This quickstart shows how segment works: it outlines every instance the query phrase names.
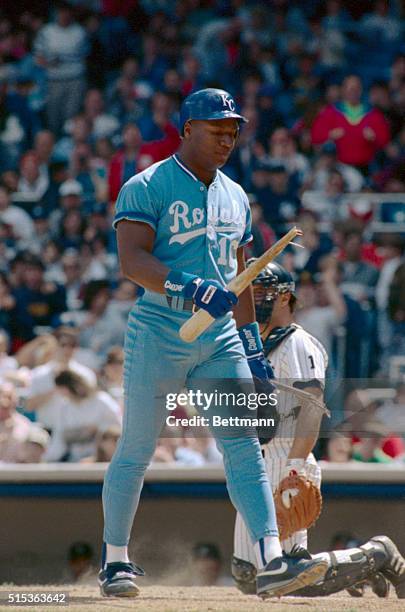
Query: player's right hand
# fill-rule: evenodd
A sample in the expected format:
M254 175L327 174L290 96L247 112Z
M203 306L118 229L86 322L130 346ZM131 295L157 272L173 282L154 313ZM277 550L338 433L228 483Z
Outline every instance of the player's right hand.
M196 306L207 311L213 318L218 318L229 312L238 301L236 294L235 294L224 287L216 280L204 280L200 278L191 281L195 288L195 289L191 296ZM186 286L186 296L188 292Z

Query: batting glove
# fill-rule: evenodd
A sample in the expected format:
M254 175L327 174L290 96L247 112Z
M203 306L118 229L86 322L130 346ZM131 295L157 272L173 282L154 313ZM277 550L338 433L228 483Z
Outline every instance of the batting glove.
M262 342L259 329L257 322L253 322L239 328L239 335L242 341L249 366L253 376L262 380L267 380L274 377L274 374L270 365L264 355Z
M172 296L180 296L186 299L192 299L197 307L207 311L213 318L217 318L221 317L231 310L237 304L238 299L235 294L224 287L216 280L205 280L197 276L183 272L171 271L167 277L164 286L168 295Z
M205 280L198 278L197 280L193 281L194 291L191 295L196 306L205 310L214 318L218 318L221 317L231 310L237 304L238 300L237 296L232 292L225 288L216 280Z

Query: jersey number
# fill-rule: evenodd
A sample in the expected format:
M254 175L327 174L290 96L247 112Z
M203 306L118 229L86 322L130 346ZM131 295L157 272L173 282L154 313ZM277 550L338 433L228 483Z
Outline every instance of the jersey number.
M315 369L314 359L313 359L312 355L309 355L308 357L310 361L311 367L310 365L311 369Z
M236 254L239 242L236 240L229 240L226 236L222 236L219 241L220 255L218 260L218 264L226 266L232 267L236 259Z

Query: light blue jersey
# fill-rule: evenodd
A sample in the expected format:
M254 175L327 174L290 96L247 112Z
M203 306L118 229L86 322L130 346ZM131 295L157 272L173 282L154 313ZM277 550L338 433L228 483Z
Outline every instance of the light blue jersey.
M125 219L144 222L151 226L156 233L152 254L172 269L194 274L207 279L215 279L225 285L237 274L237 248L251 241L251 215L247 196L241 187L219 170L208 188L183 164L177 156L173 156L157 163L133 177L122 187L116 204L115 227L120 220Z
M151 458L168 414L164 400L168 392L177 393L185 388L209 391L220 389L232 380L232 389L251 388L252 377L232 311L219 318L192 344L185 343L179 336L179 327L192 313L183 308L183 297L169 300L166 295L147 290L136 302L129 316L125 343L124 386L125 409L123 432L105 478L103 493L105 523L104 538L107 543L117 546L127 545L142 486L144 472ZM146 223L156 232L152 254L170 268L227 284L237 274L237 249L251 240L251 215L247 197L241 187L218 170L208 189L175 155L132 177L122 188L117 201L114 226L124 219ZM234 436L212 429L224 459L228 490L232 501L243 517L254 542L266 536L277 534L274 506L258 440L247 435Z

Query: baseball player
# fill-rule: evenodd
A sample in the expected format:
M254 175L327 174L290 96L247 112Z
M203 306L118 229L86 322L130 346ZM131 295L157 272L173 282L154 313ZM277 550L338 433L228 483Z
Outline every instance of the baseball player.
M228 92L216 89L205 89L192 94L183 102L180 113L181 145L178 153L134 176L121 189L116 205L115 225L123 275L145 289L129 315L125 346L124 384L125 408L122 437L106 474L103 491L104 519L104 551L99 583L103 596L137 597L139 590L135 580L142 571L129 561L127 547L145 473L166 418L165 399L167 392L176 393L184 387L195 389L205 380L205 392L220 386L221 380L233 380L235 390L243 388L241 380L252 383L252 374L264 380L268 375L258 326L254 318L254 306L251 291L247 290L238 298L224 286L245 267L243 247L251 238L251 221L247 197L242 188L218 170L227 161L236 143L240 124L246 120L237 112L235 101ZM257 438L247 435L224 435L214 429L217 445L223 456L230 499L243 517L251 538L257 566L257 593L263 597L282 594L318 580L327 568L324 560L300 559L284 555L279 541L272 495ZM187 344L180 339L178 330L196 307L206 310L216 321L195 343Z
M269 263L253 282L256 318L259 323L265 354L272 366L275 378L313 395L316 400L322 399L324 381L328 358L321 343L294 322L295 296L295 284L291 275L278 263ZM328 570L320 583L297 590L294 594L313 596L327 595L352 586L368 578L376 593L384 597L389 589L386 578L395 586L398 597L405 598L405 561L392 541L387 536L377 536L359 548L315 555L311 558L324 558L328 564ZM281 394L277 407L280 418L276 436L269 441L262 440L262 450L268 475L274 492L282 479L292 471L303 474L320 489L321 471L311 451L317 439L322 414L321 410L312 410L291 392ZM237 513L234 537L234 556L232 562L232 572L238 588L246 593L253 593L256 568L252 545L242 515ZM293 554L309 559L311 555L307 551L307 530L299 530L281 542L283 548ZM289 499L297 491L291 490L284 502L288 507Z

